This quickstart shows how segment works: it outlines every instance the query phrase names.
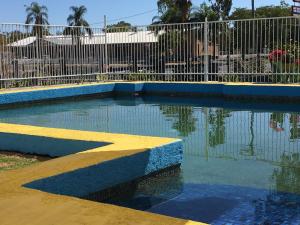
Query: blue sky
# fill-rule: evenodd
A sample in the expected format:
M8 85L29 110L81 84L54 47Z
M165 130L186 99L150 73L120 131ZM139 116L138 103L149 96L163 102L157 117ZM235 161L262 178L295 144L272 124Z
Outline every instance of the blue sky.
M92 24L99 26L102 24L97 24L103 21L103 15L107 15L108 19L112 24L116 19L133 15L148 11L147 14L125 19L123 19L132 23L132 24L139 25L149 24L156 12L148 12L150 11L156 9L156 0L35 0L40 3L47 6L49 11L49 22L52 24L66 24L66 19L69 13L69 7L72 5L85 5L88 9L88 13L85 18ZM25 10L24 5L29 5L33 0L2 0L0 11L0 22L14 22L23 23L25 20ZM234 4L234 7L251 7L251 0L233 0ZM272 4L279 4L281 0L256 0L256 6ZM200 5L204 0L193 0L194 5ZM285 1L292 4L292 0Z

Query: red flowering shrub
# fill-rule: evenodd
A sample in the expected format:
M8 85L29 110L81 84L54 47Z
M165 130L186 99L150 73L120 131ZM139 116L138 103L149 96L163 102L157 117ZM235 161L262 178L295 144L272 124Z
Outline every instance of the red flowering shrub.
M277 49L278 50L273 50L269 55L269 61L272 62L278 62L283 60L287 53L287 52L283 50Z

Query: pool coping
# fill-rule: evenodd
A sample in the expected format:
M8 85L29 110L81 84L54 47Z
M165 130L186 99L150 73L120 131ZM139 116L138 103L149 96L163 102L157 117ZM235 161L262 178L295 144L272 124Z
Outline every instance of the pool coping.
M300 85L296 84L267 84L245 83L232 83L210 82L106 82L104 83L95 83L75 85L66 85L26 88L0 90L0 105L14 104L19 103L40 101L73 97L91 95L101 95L119 93L134 94L134 93L157 94L184 95L220 96L231 98L249 98L272 99L277 99L287 101L300 101Z
M155 151L160 151L161 154L166 151L172 152L177 150L182 151L182 142L178 139L140 136L136 135L118 134L50 128L22 125L0 123L0 131L4 133L29 135L71 140L94 141L109 142L111 144L81 152L54 159L24 168L0 173L0 213L2 225L14 224L28 224L32 225L37 224L112 224L156 224L167 225L202 224L202 223L179 219L117 206L94 202L81 199L73 195L69 196L62 193L55 193L30 187L30 183L67 174L71 174L75 171L85 171L90 168L94 169L98 166L115 160L119 160L137 156L146 153L150 155ZM153 154L154 158L147 163L148 172L154 171L158 170L160 166L154 165L160 155ZM162 165L167 165L168 157L162 161ZM73 183L72 186L76 191L77 184ZM62 186L66 186L65 182L69 182L66 178ZM176 158L171 162L173 163L180 159ZM91 174L91 169L87 172ZM130 160L136 160L134 157ZM130 166L134 167L131 162Z

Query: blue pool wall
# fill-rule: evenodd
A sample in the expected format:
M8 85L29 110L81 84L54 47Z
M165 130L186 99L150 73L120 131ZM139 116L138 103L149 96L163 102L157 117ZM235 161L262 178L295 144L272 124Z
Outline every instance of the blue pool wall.
M262 85L264 84L256 85L245 85L217 83L193 83L167 82L163 83L155 82L147 82L143 83L139 82L140 83L107 83L87 85L77 85L79 86L53 88L53 87L37 90L30 90L14 92L8 92L0 94L0 105L44 100L62 98L85 95L89 95L109 93L131 93L142 92L147 94L156 93L181 94L215 95L221 96L244 97L258 97L265 98L269 97L278 98L300 98L300 85Z
M85 197L92 193L98 192L145 176L157 171L181 164L183 156L183 142L180 140L132 155L104 162L85 168L78 169L73 171L38 180L32 182L24 185L26 187L56 194L78 197Z
M88 85L79 85L75 87L53 88L46 89L40 90L34 90L29 91L27 90L23 92L19 91L17 92L0 94L0 104L8 104L26 102L37 101L49 99L64 98L76 96L87 95L99 94L104 93L109 93L114 91L115 84L109 83L110 84Z
M2 150L9 151L18 152L28 154L32 154L43 155L53 157L59 157L77 153L88 150L105 146L112 143L103 142L87 141L62 139L46 137L30 135L17 134L13 133L4 133L0 132L0 153Z

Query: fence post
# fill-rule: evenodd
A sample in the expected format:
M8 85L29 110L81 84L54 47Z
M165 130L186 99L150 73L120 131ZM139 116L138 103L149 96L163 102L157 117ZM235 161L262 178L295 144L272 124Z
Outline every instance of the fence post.
M208 75L209 71L208 69L209 65L208 52L208 20L206 16L204 26L204 79L207 83L208 79Z
M107 37L107 19L105 14L104 16L104 25L105 41L105 48L104 57L105 69L105 73L108 74L108 52Z

